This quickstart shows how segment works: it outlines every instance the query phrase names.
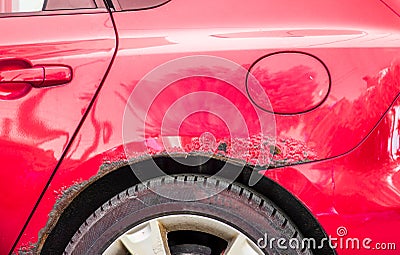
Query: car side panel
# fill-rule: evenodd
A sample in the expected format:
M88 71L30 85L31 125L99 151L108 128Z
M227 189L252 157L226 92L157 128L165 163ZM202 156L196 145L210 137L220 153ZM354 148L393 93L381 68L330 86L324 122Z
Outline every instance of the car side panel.
M354 190L347 194L344 187L355 180L348 177L336 182L338 172L333 171L334 164L342 164L340 170L361 173L368 167L362 163L364 154L357 154L357 146L366 146L372 151L376 151L381 144L368 142L367 137L387 111L399 92L399 44L398 17L379 1L309 1L306 9L304 2L282 1L273 4L268 1L229 1L229 7L225 1L196 1L174 0L158 8L142 11L113 13L118 31L120 47L115 61L102 89L70 150L66 156L17 247L25 247L47 223L52 224L57 217L49 219L48 214L67 190L83 187L89 179L103 173L101 167L105 164L116 164L127 161L122 132L125 108L132 92L142 78L157 67L170 61L193 55L208 55L227 59L247 69L260 57L279 51L300 51L316 56L326 64L332 78L332 89L327 99L318 109L304 114L283 116L275 116L279 148L276 158L277 163L303 163L308 160L319 160L335 157L330 163L306 164L298 166L268 170L265 174L290 191L303 202L322 223L331 235L335 234L338 216L345 218L349 216L347 223L349 228L355 218L344 209L347 200L357 199L368 200L373 191L369 190L354 197ZM161 135L160 130L162 119L155 112L146 131L154 145L149 151L144 140L132 145L136 150L136 160L145 155L157 155L166 151L160 139L177 135L172 132ZM211 118L201 123L195 122L196 128L181 129L179 135L183 145L187 136L189 141L198 140L202 133L218 130ZM372 203L366 205L358 204L352 208L352 213L361 210L365 221L379 210L385 216L380 205ZM166 100L192 91L190 85L173 88L163 95ZM380 222L378 213L373 223L394 232L392 221ZM153 106L161 113L170 107L164 100ZM388 210L394 213L394 220L398 216L395 202L386 201ZM198 90L213 90L212 83L205 82ZM390 184L382 180L379 185L389 190ZM374 233L377 239L386 237L384 233ZM214 135L219 139L226 135L223 131ZM236 159L248 160L245 155L236 155ZM348 229L353 233L361 233L362 229L359 224L359 230ZM306 150L312 157L307 158L302 152ZM144 107L133 109L141 114ZM385 195L375 199L389 200ZM392 171L390 167L383 171ZM349 165L349 157L353 163ZM190 75L198 74L194 71Z

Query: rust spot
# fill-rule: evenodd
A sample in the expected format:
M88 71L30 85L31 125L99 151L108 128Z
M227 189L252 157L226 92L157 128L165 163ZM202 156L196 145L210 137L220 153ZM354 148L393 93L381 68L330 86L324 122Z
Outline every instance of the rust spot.
M20 255L34 255L39 253L36 253L38 243L34 243L30 242L26 244L24 244L19 248L18 253Z
M269 150L270 148L270 153L273 155L277 155L281 154L281 150L279 149L280 148L274 145L270 145Z
M226 152L227 150L227 144L223 142L221 143L220 143L218 147L218 151L221 151Z

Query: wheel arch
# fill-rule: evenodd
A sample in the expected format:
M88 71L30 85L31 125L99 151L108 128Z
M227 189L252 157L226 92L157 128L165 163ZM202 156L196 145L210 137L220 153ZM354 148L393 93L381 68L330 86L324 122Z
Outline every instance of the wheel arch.
M317 220L302 202L280 185L271 179L264 177L253 186L248 185L250 176L254 169L250 166L237 165L223 158L215 158L203 155L181 155L179 162L167 155L157 155L159 156L148 157L137 160L133 162L118 162L102 165L100 173L90 180L83 183L77 187L73 187L70 195L62 199L55 208L56 212L51 213L50 217L53 224L48 224L47 229L43 231L39 240L38 251L42 254L58 254L63 252L70 239L78 229L83 222L99 207L105 202L124 190L141 182L136 176L132 169L138 170L147 169L154 166L154 161L167 175L180 174L188 174L213 175L226 164L231 168L239 169L240 173L236 180L236 182L249 188L264 196L270 200L282 210L294 223L298 228L305 238L313 238L317 241L328 237L326 233ZM337 253L330 247L326 244L323 249L313 250L313 254L319 254L328 255ZM86 203L89 199L92 203Z

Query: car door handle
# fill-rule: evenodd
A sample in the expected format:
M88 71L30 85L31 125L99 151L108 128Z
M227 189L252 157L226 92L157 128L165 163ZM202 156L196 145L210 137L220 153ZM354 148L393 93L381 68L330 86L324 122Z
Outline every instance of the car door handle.
M21 68L9 70L0 70L0 84L5 83L9 84L12 83L27 83L36 88L41 88L48 87L65 84L72 80L72 70L69 66L55 65L42 65L40 66L36 66L25 68Z

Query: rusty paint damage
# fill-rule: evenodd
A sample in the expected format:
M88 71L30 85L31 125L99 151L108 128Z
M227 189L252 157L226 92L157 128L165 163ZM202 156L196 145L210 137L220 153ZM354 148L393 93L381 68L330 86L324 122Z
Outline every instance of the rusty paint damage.
M105 175L123 166L125 166L130 163L127 161L120 161L111 163L103 164L97 174L88 180L80 180L75 182L69 187L64 187L59 190L54 192L57 194L57 199L55 204L53 208L49 214L49 219L45 227L41 229L38 235L38 242L34 243L23 244L17 253L23 255L39 254L48 236L56 225L62 213L77 196L86 188L96 181L100 179Z
M317 159L316 152L308 147L305 142L291 138L282 136L278 139L260 134L252 135L247 138L216 138L211 135L207 136L193 137L179 137L180 142L179 146L168 146L168 138L164 139L160 138L151 138L146 141L147 153L150 155L156 155L166 153L204 153L213 155L231 160L237 160L244 161L246 165L266 169L298 164L312 161ZM140 152L139 155L133 153L133 157L140 156Z
M248 138L235 138L212 140L201 137L182 138L181 142L181 146L169 147L164 144L161 146L149 146L152 144L159 144L161 140L153 141L146 140L147 152L136 152L130 160L120 158L116 162L110 159L104 160L96 175L87 180L79 180L69 187L65 187L55 192L57 195L57 200L52 210L49 214L49 219L46 225L38 234L39 238L37 243L29 243L21 246L18 253L23 255L38 254L42 249L46 239L56 225L62 213L77 196L86 188L109 173L126 166L134 164L157 157L171 157L204 156L227 162L260 170L298 164L315 160L317 157L315 153L306 146L303 142L290 138L281 138L276 141L259 135L255 135Z

